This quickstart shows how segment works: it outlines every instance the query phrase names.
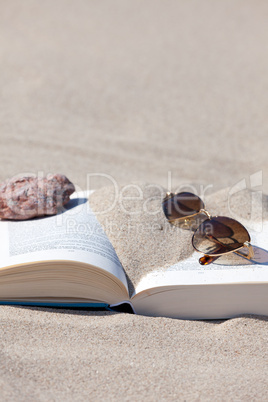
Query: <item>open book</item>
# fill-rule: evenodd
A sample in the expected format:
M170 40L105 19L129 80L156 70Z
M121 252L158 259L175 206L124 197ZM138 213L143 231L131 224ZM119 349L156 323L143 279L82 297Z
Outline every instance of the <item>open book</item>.
M173 265L147 273L133 289L129 289L127 276L111 243L93 212L85 195L79 193L73 197L64 210L59 215L24 221L0 221L1 250L0 269L0 304L75 307L114 307L124 303L129 303L137 314L195 319L210 319L231 317L243 314L268 314L268 266L266 249L268 236L268 225L264 224L262 232L251 233L252 243L255 247L255 263L246 265L226 265L212 264L205 267L198 264L199 254L194 252L191 256Z

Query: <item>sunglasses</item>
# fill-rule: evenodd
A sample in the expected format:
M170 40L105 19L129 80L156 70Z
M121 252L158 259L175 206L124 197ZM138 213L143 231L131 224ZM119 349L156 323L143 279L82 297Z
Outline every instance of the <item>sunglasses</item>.
M192 244L195 250L205 255L198 260L201 265L206 265L211 263L221 256L230 253L235 253L247 259L252 259L254 255L253 248L250 243L250 235L244 226L237 221L228 217L220 216L212 217L205 209L203 201L195 194L187 192L183 192L175 194L167 192L162 204L164 213L166 217L171 224L177 225L183 228L195 230L192 239Z

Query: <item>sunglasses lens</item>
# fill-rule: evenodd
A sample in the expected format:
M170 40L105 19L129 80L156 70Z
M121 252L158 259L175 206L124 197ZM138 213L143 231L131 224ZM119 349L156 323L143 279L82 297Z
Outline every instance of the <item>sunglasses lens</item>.
M198 213L202 209L204 208L204 203L199 197L194 194L187 192L182 192L174 195L173 197L169 198L163 202L163 209L167 219L171 221L175 219L184 218Z
M250 241L250 237L245 227L237 221L233 219L225 217L215 217L211 219L208 219L201 224L195 232L192 239L193 247L198 251L204 254L213 255L219 255L227 252L234 251L239 248L241 248L246 241Z

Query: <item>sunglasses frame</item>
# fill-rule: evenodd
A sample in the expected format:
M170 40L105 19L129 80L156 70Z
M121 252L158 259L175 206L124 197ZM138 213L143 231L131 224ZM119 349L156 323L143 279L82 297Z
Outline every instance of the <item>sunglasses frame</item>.
M193 243L193 239L196 231L200 225L194 230L192 238L192 244L195 250L200 253L204 255L204 257L210 257L209 263L213 262L218 258L223 255L234 253L249 260L253 259L254 253L253 248L249 241L244 242L243 245L235 250L232 250L221 253L215 254L205 254L201 251L197 250ZM212 215L205 209L200 209L200 211L196 213L180 218L170 219L167 218L170 223L176 226L176 222L180 223L184 222L186 224L195 217L202 214L206 214L207 218L204 222L211 219ZM163 202L167 201L167 200L172 198L176 195L181 194L179 193L166 192ZM244 248L248 248L248 254L238 251ZM218 243L228 248L226 244L221 244L217 239L217 243ZM232 218L234 221L239 222ZM216 215L214 218L218 217ZM240 225L244 227L241 223ZM198 261L202 264L200 261L201 259ZM246 228L245 229L247 232Z

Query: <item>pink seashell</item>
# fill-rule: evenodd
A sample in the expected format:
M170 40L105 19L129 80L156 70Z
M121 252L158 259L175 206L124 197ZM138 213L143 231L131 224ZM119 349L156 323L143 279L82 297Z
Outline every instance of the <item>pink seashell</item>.
M7 180L0 185L0 219L24 220L40 216L57 214L59 208L65 205L69 200L70 195L75 191L74 185L68 180L66 176L59 174L54 175L49 175L45 178L30 177L12 178Z

